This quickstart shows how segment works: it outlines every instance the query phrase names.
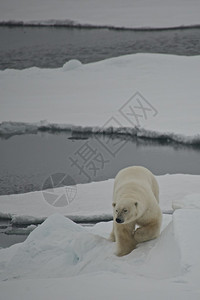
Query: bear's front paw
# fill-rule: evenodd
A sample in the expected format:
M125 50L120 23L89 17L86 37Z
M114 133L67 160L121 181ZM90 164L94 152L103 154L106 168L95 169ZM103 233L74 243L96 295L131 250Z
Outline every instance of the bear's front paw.
M126 255L130 253L133 249L126 249L124 250L116 251L114 254L119 257L125 256Z
M119 257L126 255L122 252L119 252L117 250L114 254Z

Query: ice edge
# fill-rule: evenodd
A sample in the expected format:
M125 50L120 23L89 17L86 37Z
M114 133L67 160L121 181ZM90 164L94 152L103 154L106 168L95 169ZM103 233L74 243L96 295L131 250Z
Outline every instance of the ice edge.
M196 134L188 136L187 135L171 132L160 132L158 131L145 129L137 126L133 127L111 127L113 126L106 127L90 126L86 126L67 124L48 123L43 121L38 122L40 123L11 122L4 122L0 123L0 137L4 138L8 138L14 135L29 134L35 134L39 132L48 132L52 133L61 132L66 132L88 134L108 134L124 135L133 137L153 139L163 140L185 144L192 145L200 145L200 134Z

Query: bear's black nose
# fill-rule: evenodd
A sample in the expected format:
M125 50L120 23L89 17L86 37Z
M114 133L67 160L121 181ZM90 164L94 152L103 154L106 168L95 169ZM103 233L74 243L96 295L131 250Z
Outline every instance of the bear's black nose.
M121 218L116 218L116 222L119 223L123 223L123 220L119 219Z

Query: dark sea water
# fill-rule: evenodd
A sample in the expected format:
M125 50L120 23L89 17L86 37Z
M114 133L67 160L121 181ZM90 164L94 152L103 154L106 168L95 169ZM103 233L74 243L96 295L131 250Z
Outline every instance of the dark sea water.
M200 146L196 145L184 145L163 140L154 140L112 135L71 135L71 133L54 133L42 132L44 133L16 135L6 139L0 138L0 195L6 194L21 193L49 188L50 178L60 178L65 175L73 179L74 184L105 180L110 178L114 178L119 170L128 166L135 165L142 165L150 169L154 174L159 175L169 173L173 173L200 174L200 165L196 162L200 161Z
M42 68L54 68L61 67L67 61L71 59L78 59L83 63L87 63L97 61L108 58L127 54L140 53L163 53L181 55L200 55L200 29L198 28L155 31L142 31L124 30L102 29L88 29L45 27L0 27L0 69L12 68L21 69L36 66Z

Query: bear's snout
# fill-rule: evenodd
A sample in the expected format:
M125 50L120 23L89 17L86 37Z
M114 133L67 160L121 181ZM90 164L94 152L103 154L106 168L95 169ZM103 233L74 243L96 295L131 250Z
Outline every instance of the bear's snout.
M123 223L124 221L122 219L118 218L116 218L116 222L119 223Z

